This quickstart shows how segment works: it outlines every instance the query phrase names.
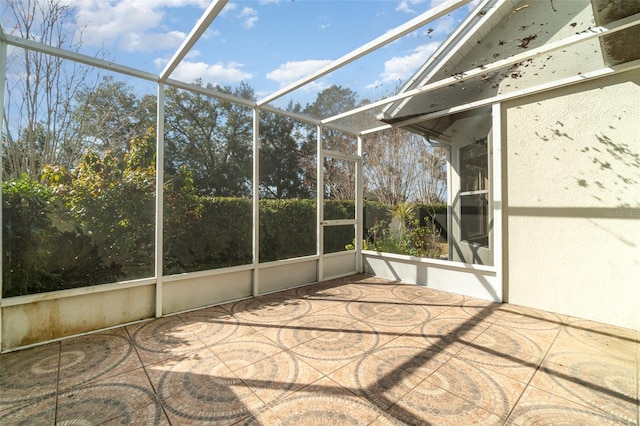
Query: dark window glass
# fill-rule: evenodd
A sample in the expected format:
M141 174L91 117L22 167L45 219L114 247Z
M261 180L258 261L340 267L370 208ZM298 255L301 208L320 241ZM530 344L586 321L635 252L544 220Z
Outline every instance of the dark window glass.
M489 228L488 224L489 206L488 196L489 192L488 159L487 142L486 138L461 148L460 153L460 169L461 191L460 195L461 209L461 240L470 243L488 247L488 240Z

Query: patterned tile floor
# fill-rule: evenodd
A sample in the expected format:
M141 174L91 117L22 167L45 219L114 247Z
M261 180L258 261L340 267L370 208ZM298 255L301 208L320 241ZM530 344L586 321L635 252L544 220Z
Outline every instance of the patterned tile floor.
M0 355L0 424L129 425L235 424L254 425L391 425L505 424L512 425L570 424L591 425L614 424L639 425L639 418L640 332L506 304L497 304L363 275L358 275L146 322L6 354Z

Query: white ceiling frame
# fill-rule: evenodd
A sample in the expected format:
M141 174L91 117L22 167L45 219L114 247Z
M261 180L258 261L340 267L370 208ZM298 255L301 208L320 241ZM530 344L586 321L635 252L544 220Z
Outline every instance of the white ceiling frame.
M205 95L235 103L251 108L255 108L257 106L255 101L239 97L204 87L191 83L187 83L177 80L171 79L167 79L166 84L173 87Z
M262 111L268 112L280 115L312 125L317 126L321 126L328 129L340 131L348 134L354 136L356 136L360 133L356 130L335 124L322 125L321 120L300 114L294 113L287 111L283 110L279 108L267 105L263 105L258 107Z
M483 73L521 61L528 58L596 37L600 37L636 25L640 22L640 13L600 27L591 28L591 32L578 34L559 41L560 45L552 44L538 48L543 50L536 53L537 48L526 53L489 64L482 69L475 69L458 75L454 78L449 78L357 108L335 116L320 120L288 112L275 107L261 104L286 94L300 86L282 93L283 89L258 102L248 100L195 85L168 78L165 84L241 104L253 108L258 107L263 110L279 114L311 124L318 125L356 135L364 135L384 130L401 124L406 125L461 110L458 108L436 112L391 125L384 125L359 131L338 125L332 122L373 108L437 89L451 83L469 79ZM161 80L158 75L123 65L93 57L6 34L0 23L0 40L10 45L47 54L102 69L157 83ZM384 45L383 43L373 47L372 42L362 46L343 58L365 50L358 58ZM390 33L396 34L408 25L415 22L415 19L408 22L374 41L385 40ZM450 8L455 9L472 0L461 0ZM314 75L321 70L303 79L305 83L319 77ZM357 58L353 58L336 66L330 70L339 68ZM499 99L512 99L506 96L491 98L492 103ZM421 16L432 14L433 10ZM337 64L341 59L332 63Z
M419 69L398 92L398 94L411 89L413 85L420 85L418 80L425 82L430 80L476 33L484 25L493 17L507 0L484 0L476 9L469 14L463 22L458 25L451 34L436 50ZM388 110L395 105L390 104L382 110L382 114L386 114ZM394 108L398 109L410 100L405 98L401 103ZM435 64L436 65L428 74L423 74ZM481 14L475 11L481 11L485 14Z
M535 57L573 45L629 28L640 23L640 13L639 13L602 26L593 27L588 30L516 55L465 71L444 79L371 103L322 120L323 125L364 111L393 102L429 92L482 75L495 70Z
M365 136L366 135L375 133L386 130L390 129L394 126L388 124L373 128L370 128L362 131L357 135L361 136Z
M218 15L226 5L229 0L214 0L207 8L186 38L160 74L160 82L165 82L171 74L180 63Z
M318 126L316 125L321 125L321 121L319 119L315 119L304 115L290 112L271 106L267 105L259 106L260 110L281 115L307 123L313 125Z
M449 13L470 2L472 0L448 0L448 1L428 11L350 52L340 58L333 61L326 66L275 92L258 101L259 106L269 103L299 88L364 56L433 21Z
M130 67L71 51L51 46L34 41L5 34L3 38L10 45L46 54L80 63L118 73L154 82L158 82L158 75L143 71Z
M547 91L570 86L580 83L601 78L607 76L640 69L640 59L634 61L596 70L531 87L481 100L418 116L394 123L393 125L381 126L380 128L367 130L360 133L361 135L383 130L393 127L407 126L434 119L478 108L484 106L488 106L494 103L503 102Z
M281 115L313 125L322 125L320 120L299 114L289 112L278 108L266 105L259 107L255 101L242 98L204 87L191 83L187 83L172 79L168 79L166 84L173 87L201 94L241 105L250 108L257 108L263 111L269 112ZM324 127L344 132L352 135L357 136L358 131L335 124L324 125Z
M353 136L357 136L359 132L356 130L335 124L323 125L320 120L307 116L300 114L293 113L283 110L279 108L267 105L263 105L258 107L259 110L273 113L297 120L309 124L343 132L349 134Z
M0 39L9 45L46 54L113 72L126 75L155 83L159 83L159 76L155 74L86 55L58 48L30 40L8 35L2 31L2 27L0 25ZM239 104L251 108L258 107L256 102L190 83L186 83L175 79L166 79L166 85ZM299 114L292 113L275 107L264 105L259 109L282 115L317 126L322 124L320 120ZM358 131L335 124L329 124L324 127L345 132L357 136Z
M474 32L492 18L506 0L485 0L475 8L453 31L449 36L405 84L400 91L408 90L426 70L435 62L446 62L476 33ZM474 20L477 21L464 35L463 32ZM433 77L433 72L426 75L424 80L428 81L429 78ZM478 10L484 11L482 15L478 15Z

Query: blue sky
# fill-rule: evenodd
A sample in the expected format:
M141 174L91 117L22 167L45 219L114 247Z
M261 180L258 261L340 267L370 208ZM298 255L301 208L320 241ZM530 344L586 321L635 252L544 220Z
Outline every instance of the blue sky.
M258 97L264 96L330 62L444 1L437 0L231 0L171 77L188 82L200 79L207 83L235 86L243 80L255 89ZM82 31L82 52L93 56L100 49L116 62L154 73L160 72L182 42L209 3L205 0L61 0L71 7L72 20ZM349 86L363 98L375 99L395 91L399 84L411 76L462 18L469 12L471 6L464 6L450 16L446 16L407 36L298 91L299 97L303 98L333 84ZM3 12L3 25L6 31L11 26Z

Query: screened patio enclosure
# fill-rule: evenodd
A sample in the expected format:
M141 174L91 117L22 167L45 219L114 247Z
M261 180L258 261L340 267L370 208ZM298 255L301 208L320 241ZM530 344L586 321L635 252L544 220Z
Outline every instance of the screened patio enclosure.
M385 20L374 37L365 31L352 33L365 40L331 59L317 62L307 74L270 90L255 90L243 82L233 87L209 83L205 77L185 81L185 69L199 67L193 58L204 51L216 62L216 49L204 49L203 43L218 34L222 19L236 10L233 2L212 0L169 59L135 67L78 44L64 44L69 26L54 23L74 9L64 9L50 16L49 34L25 29L18 24L6 25L9 10L4 10L0 38L0 91L3 101L2 279L0 297L0 350L7 351L60 338L268 293L362 272L498 302L506 300L502 198L504 181L501 130L504 118L500 105L537 91L569 85L571 77L588 82L609 74L638 71L638 58L616 66L574 70L554 85L546 81L534 82L530 88L480 99L445 96L442 106L421 104L422 95L440 96L450 87L577 44L595 42L638 25L637 11L606 23L580 28L580 32L527 51L513 51L507 58L487 57L484 63L417 84L417 78L429 62L399 91L393 86L373 102L356 99L348 85L328 85L330 76L356 81L372 56L381 62L396 54L393 48L403 40L420 38L459 23L434 50L436 55L454 55L466 28L479 19L492 19L493 24L524 5L514 1L447 0L390 29ZM402 176L416 152L430 159L439 148L444 176L434 184L437 192L445 188L444 207L412 194L383 202L383 178ZM476 139L480 149L461 151L447 139L452 113L457 122L478 130L474 117L480 117L486 127ZM410 231L411 224L433 251L421 250L415 242L394 253L369 238L387 241ZM418 151L403 151L391 142L400 127L408 129L399 140L412 140ZM389 108L410 105L400 117L389 117ZM412 173L426 179L428 168L423 161ZM304 103L309 90L319 92L315 102ZM389 213L389 207L408 206L406 212ZM429 121L437 123L425 131L418 124ZM11 10L17 23L21 10ZM468 176L458 171L459 165L469 170ZM466 183L466 191L451 190ZM321 7L340 7L339 1ZM459 241L472 242L463 250ZM275 19L266 26L283 25ZM290 52L293 62L301 52ZM386 142L391 150L378 149Z

